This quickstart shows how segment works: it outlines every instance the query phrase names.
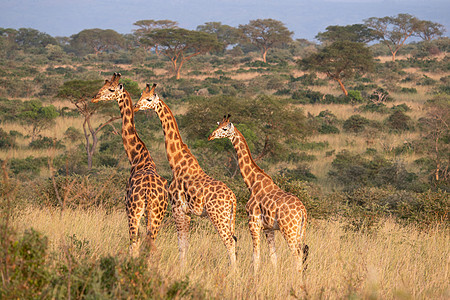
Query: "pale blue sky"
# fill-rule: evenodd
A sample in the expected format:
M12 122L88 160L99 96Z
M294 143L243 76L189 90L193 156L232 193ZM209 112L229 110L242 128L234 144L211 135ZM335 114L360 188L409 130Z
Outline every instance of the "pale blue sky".
M445 36L449 36L450 18L450 0L444 0L317 0L280 0L274 1L262 0L110 0L0 0L0 27L17 29L23 27L36 29L54 36L69 36L77 33L84 29L94 28L113 29L121 33L131 33L136 27L131 24L139 20L150 19L158 20L165 19L177 21L182 28L195 29L206 22L216 21L236 27L240 24L247 24L250 20L272 18L283 22L294 34L294 38L304 38L312 40L318 32L324 31L328 25L346 25L360 23L366 18L375 17L393 16L399 13L409 13L421 19L442 23L447 29Z

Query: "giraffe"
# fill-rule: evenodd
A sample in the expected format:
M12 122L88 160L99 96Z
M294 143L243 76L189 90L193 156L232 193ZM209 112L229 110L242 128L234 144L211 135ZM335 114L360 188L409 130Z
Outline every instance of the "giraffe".
M263 229L268 243L270 258L275 267L277 263L274 231L279 229L287 242L295 261L296 268L299 272L303 271L302 265L306 260L308 252L308 246L305 244L302 250L301 244L305 231L307 216L305 207L297 197L280 189L273 181L255 162L252 157L247 143L241 132L229 121L230 115L224 117L222 121L218 123L218 128L209 135L208 140L212 140L220 138L229 138L235 148L238 158L238 162L241 174L251 194L250 198L246 205L246 210L248 215L249 227L252 238L253 246L254 273L258 272L260 260L260 230Z
M152 249L166 211L168 201L167 180L157 174L155 163L145 145L139 137L135 129L133 104L129 93L124 89L122 84L119 84L120 74L115 72L110 81L106 80L103 86L92 100L93 103L104 101L116 100L119 106L122 118L122 139L126 154L131 165L131 170L126 190L126 211L128 220L130 243L129 249L130 255L134 257L138 256L140 243L139 236L139 223L142 216L147 213L147 235L145 240L148 246Z
M139 100L135 105L135 111L151 109L156 112L161 122L165 138L165 143L167 158L173 173L173 179L169 187L169 195L177 231L179 254L182 265L186 265L186 255L188 248L188 238L191 215L208 217L213 224L227 249L232 267L236 267L236 238L234 234L235 230L236 198L233 192L223 183L209 176L203 171L198 162L187 146L182 140L177 123L169 107L155 92L156 83L151 89L148 83Z

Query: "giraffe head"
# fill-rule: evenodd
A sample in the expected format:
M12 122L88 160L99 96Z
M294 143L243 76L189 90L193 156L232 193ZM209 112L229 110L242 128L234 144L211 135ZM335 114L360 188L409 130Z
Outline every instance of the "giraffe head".
M214 139L221 138L232 138L236 133L234 126L229 120L229 119L231 115L229 113L228 116L225 115L222 121L218 123L218 127L212 132L208 138L209 141Z
M93 103L96 103L100 101L105 101L116 100L118 95L122 90L123 92L123 85L118 83L121 75L120 73L114 73L110 81L106 79L104 84L103 86L94 97L92 100Z
M134 106L134 110L135 112L139 110L146 110L150 109L155 110L157 105L160 101L160 99L156 93L155 92L156 84L154 84L150 89L150 84L147 83L146 87L142 93L141 97L138 101Z

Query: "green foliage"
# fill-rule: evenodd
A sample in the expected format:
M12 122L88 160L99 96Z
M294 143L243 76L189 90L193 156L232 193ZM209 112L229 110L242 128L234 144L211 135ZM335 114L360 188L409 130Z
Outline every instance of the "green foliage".
M407 189L414 190L420 188L416 181L418 176L412 172L408 172L401 161L394 161L388 160L377 155L371 160L365 158L361 155L354 155L347 151L342 151L335 156L337 157L333 160L331 169L328 174L332 179L343 186L344 190L352 190L359 187L368 186L380 187L390 185L400 189Z
M344 131L349 132L355 133L359 133L365 130L366 126L370 124L369 120L359 115L352 115L343 123L343 127Z
M28 101L24 101L22 106L18 115L18 117L23 125L27 125L32 127L32 138L34 139L42 130L47 128L51 126L55 123L55 119L59 116L59 114L56 109L53 105L43 106L41 101L37 100L32 100Z
M64 133L64 140L70 141L73 142L80 141L83 137L83 135L80 130L72 126L71 126L67 128L67 129Z
M374 63L372 55L369 49L364 44L345 41L337 41L328 46L325 47L318 52L308 57L298 61L300 67L305 70L311 70L324 73L331 79L341 83L346 78L350 79L356 74L360 74L371 71L374 67ZM341 86L341 88L345 94L345 89Z
M414 127L411 118L405 114L405 113L400 110L396 110L386 119L386 123L389 128L394 131L398 132L412 130Z
M287 107L280 100L270 96L261 96L251 98L240 98L225 96L218 96L210 98L195 97L189 99L189 109L185 115L180 119L180 125L186 132L188 138L196 140L205 140L210 133L215 127L216 122L220 120L223 115L229 113L233 115L233 124L246 124L246 130L252 135L249 136L250 140L254 134L257 138L249 142L254 144L254 152L274 158L280 158L287 154L287 146L285 141L290 140L295 140L299 141L309 134L307 129L308 125L302 111ZM207 106L208 110L203 109Z
M384 114L389 113L389 109L387 107L384 103L378 103L370 102L364 105L362 105L357 109L363 112L376 112Z
M128 78L121 78L120 81L123 85L125 90L129 92L132 98L135 97L135 98L139 98L141 94L142 91L137 82L132 80Z
M15 140L15 138L10 134L9 134L1 128L0 129L0 149L6 149L13 148L17 147Z
M46 165L47 159L45 158L34 158L33 156L29 156L28 158L22 159L14 158L8 161L10 169L15 175L22 174L31 175L31 177L37 176L40 172L41 168Z
M255 20L251 20L248 24L244 25L239 25L239 28L242 32L247 41L251 43L260 49L262 53L263 61L266 62L266 58L267 50L273 47L278 47L293 40L291 37L293 32L289 31L282 22L272 19L259 19Z
M33 229L29 229L24 232L23 236L16 240L15 235L10 234L2 237L6 239L4 242L6 247L2 249L2 258L4 258L2 265L2 279L3 283L0 288L0 297L3 299L20 299L47 298L50 292L49 285L51 281L51 274L46 259L47 259L48 239L44 236ZM2 229L6 224L2 221Z
M327 27L325 32L319 32L315 37L321 42L327 44L332 43L338 41L348 41L362 43L366 43L371 41L375 39L374 31L362 24L352 24L354 25L340 26L336 25Z
M172 299L180 297L185 298L202 299L206 297L205 291L200 287L195 286L190 283L188 278L180 281L173 281L162 278L148 263L148 258L142 257L135 259L131 259L121 255L117 256L90 257L89 240L79 238L75 235L69 236L61 251L51 255L48 250L48 239L40 233L32 229L27 229L21 237L8 227L6 222L2 221L1 225L2 241L2 246L0 251L2 259L2 285L0 285L0 298L5 299L41 299L54 298L61 299L65 298L108 299L123 299L127 298L140 299Z
M51 149L49 148L61 149L65 148L65 146L62 142L62 141L47 137L38 137L38 138L31 142L30 141L29 147L33 149Z

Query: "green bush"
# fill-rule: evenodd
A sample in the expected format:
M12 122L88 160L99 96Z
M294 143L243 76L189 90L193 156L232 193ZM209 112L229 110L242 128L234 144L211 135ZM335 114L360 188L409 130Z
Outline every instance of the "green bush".
M343 127L344 131L349 132L355 133L359 133L365 130L366 126L370 125L370 121L366 118L363 117L359 115L352 115L344 122Z
M396 110L386 119L386 123L389 128L394 131L400 132L402 131L406 131L414 129L411 118L404 113L400 110Z
M402 87L400 91L402 93L413 94L417 94L417 89L415 88L410 88Z
M48 159L44 158L35 158L31 156L28 157L24 159L20 159L14 158L8 161L10 169L13 173L17 175L22 173L27 174L34 176L35 176L39 175L40 171L41 168L46 165Z
M34 299L38 298L42 299L50 297L50 286L52 275L47 260L48 240L45 236L32 229L26 229L22 237L18 239L11 233L6 236L2 236L2 253L2 258L4 258L2 265L2 282L8 284L2 284L0 288L0 298L5 299ZM7 225L2 222L2 229Z
M63 141L58 140L48 137L39 137L33 141L29 143L29 147L33 149L48 149L52 148L59 149L65 149L65 145L61 142Z
M14 136L5 132L1 127L0 130L0 149L5 149L17 147Z
M336 155L336 157L333 161L328 176L342 186L344 190L348 191L365 186L379 187L388 186L392 186L398 189L413 190L417 188L417 175L407 171L404 165L401 161L396 161L388 160L379 156L375 156L370 160L358 154L353 154L345 150Z

